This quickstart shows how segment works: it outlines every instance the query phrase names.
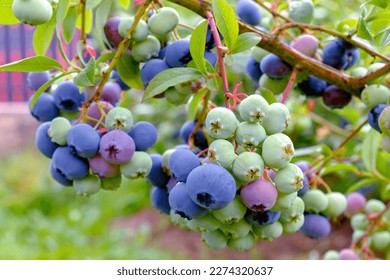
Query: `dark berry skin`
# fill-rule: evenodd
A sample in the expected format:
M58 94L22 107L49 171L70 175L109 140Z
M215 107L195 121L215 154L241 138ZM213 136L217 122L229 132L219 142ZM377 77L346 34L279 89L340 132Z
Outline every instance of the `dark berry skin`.
M282 78L290 73L292 69L290 65L289 65L283 61L277 56L273 54L269 54L264 57L260 63L260 68L263 73L267 74L270 78L274 78L277 79Z
M325 89L323 96L323 100L324 104L333 109L336 108L342 108L348 104L351 100L352 99L352 95L337 87L333 85L331 85Z
M360 54L359 49L349 49L351 50L346 50L347 62L343 69L345 69L344 70L349 68L356 64L360 56Z
M192 58L190 52L190 41L186 39L183 39L176 41L169 45L167 47L165 58L165 59L167 63L170 67L180 67L185 66L188 62L192 60Z
M41 94L41 95L36 101L33 108L30 108L30 111L33 117L37 119L38 121L43 122L51 121L59 115L59 111L54 102L53 96L45 92ZM28 102L30 106L30 104L33 97L34 96L31 96Z
M167 184L170 178L163 170L162 165L162 155L156 154L151 154L150 156L152 160L152 167L150 172L147 177L148 182L152 185L157 187L166 188L166 184Z
M107 38L109 42L112 46L117 47L122 40L123 39L120 35L118 31L118 27L120 22L122 18L120 17L113 17L109 19L108 19L104 27L104 31Z
M165 70L169 69L168 65L164 60L160 59L152 59L147 62L144 65L141 70L141 78L145 87L149 84L149 83L156 75Z
M38 128L36 132L35 138L35 142L36 146L40 152L44 155L49 158L52 158L53 154L55 151L59 146L59 145L51 141L51 139L48 134L48 130L50 127L51 123L50 122L46 122L41 124Z
M37 90L44 84L50 80L50 73L47 71L43 72L32 72L28 73L27 81L29 88L33 90ZM50 90L50 86L49 88L45 91L49 91Z
M137 122L134 126L128 133L132 138L133 139L136 146L136 151L145 151L152 147L156 142L158 137L157 131L153 124L150 123L150 122L142 121L141 122Z
M321 215L313 214L306 214L305 217L304 223L300 230L303 234L311 238L319 238L327 236L330 232L331 230L331 226L329 220L325 217Z
M382 131L379 126L378 121L380 115L385 108L389 106L388 104L379 104L371 109L368 114L368 122L370 126L379 132L382 133Z
M330 42L324 47L323 58L323 63L337 69L341 69L345 67L347 64L347 57L345 48L343 47L341 43L335 40Z
M165 189L157 187L153 187L150 196L152 205L157 209L163 214L165 214L169 215L171 208L169 204L168 195L167 189Z
M301 90L303 94L309 97L317 97L322 96L327 86L327 84L325 81L313 76L311 76L307 79L297 85Z
M258 82L262 73L261 69L260 68L260 63L253 58L254 57L249 57L246 64L246 72L253 81Z
M261 212L254 212L250 210L249 209L245 215L245 218L248 222L252 224L252 225L263 226L275 223L279 219L281 215L280 211L275 212L270 210Z
M259 24L261 20L261 16L258 4L253 1L249 0L239 0L236 7L236 11L241 20L248 24L253 25L257 25Z
M196 125L196 121L188 121L183 124L183 125L180 130L180 136L187 145L188 143L188 139ZM200 149L203 150L207 148L208 144L205 136L202 130L200 128L196 133L194 137L194 145Z

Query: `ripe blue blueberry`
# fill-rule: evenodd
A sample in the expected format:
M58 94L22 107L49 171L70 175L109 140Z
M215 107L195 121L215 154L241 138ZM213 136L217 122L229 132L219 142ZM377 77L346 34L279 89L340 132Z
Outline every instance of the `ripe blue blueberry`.
M152 160L152 167L150 172L147 177L148 182L152 185L155 186L165 188L167 183L168 183L169 177L163 170L162 165L162 159L163 159L162 155L156 154L151 154L150 157Z
M37 119L38 121L43 122L51 121L59 115L59 111L54 102L53 96L49 94L44 92L39 97L32 108L30 108L30 111L33 117ZM31 96L28 102L30 106L30 104L33 96Z
M368 114L368 122L370 126L379 132L382 133L382 132L379 126L379 117L382 112L385 108L389 106L388 104L380 104L378 105L377 105L370 110Z
M187 178L191 171L200 165L200 163L199 158L195 155L189 150L185 149L178 149L171 154L169 158L168 165L173 177L177 179L177 181L182 182L186 182Z
M111 79L119 85L123 91L126 91L130 89L130 87L123 81L119 75L119 73L115 70L114 69L111 73Z
M268 54L262 59L260 63L260 70L271 78L274 78L279 79L284 77L290 73L292 69L291 66L283 61L277 56L273 54Z
M29 72L27 78L28 87L33 90L37 90L44 84L50 80L50 75L49 71L44 71L46 72ZM46 90L50 90L50 86L49 88Z
M58 85L58 87L54 90L53 95L54 102L59 109L66 112L76 112L81 107L82 103L86 101L87 97L84 91L80 93L78 86L74 85L72 81L66 81Z
M311 238L318 238L325 237L330 234L331 228L330 223L328 219L325 217L320 215L314 214L306 214L305 217L303 225L300 229L301 232L305 235Z
M230 173L226 169L214 164L207 164L195 168L188 176L186 184L188 193L193 201L197 204L208 209L220 209L225 207L234 199L236 192L236 184L234 179Z
M142 121L135 123L135 124L128 134L131 136L134 141L136 148L137 151L145 151L152 147L156 142L158 137L156 127L155 129L154 125L149 122L143 121Z
M163 71L169 69L169 66L164 60L155 58L157 59L152 59L145 63L141 70L141 78L145 87L148 86L149 82L158 74Z
M166 189L161 188L157 187L153 187L150 194L151 201L152 205L162 213L165 214L169 215L170 213L171 208L169 204L168 194Z
M120 130L112 130L107 133L101 138L99 151L103 158L108 162L114 164L122 164L126 163L130 161L135 151L135 146L134 142L130 136L126 133Z
M196 122L194 121L188 121L183 124L183 125L180 130L180 136L184 142L184 143L188 144L189 137L193 131L196 126ZM202 130L198 129L194 136L193 140L195 146L202 150L207 149L208 145L206 138Z
M262 72L260 68L260 64L254 57L250 56L247 61L246 64L246 72L251 79L256 82L258 82L262 74Z
M279 219L281 215L280 211L275 212L270 210L261 212L254 212L249 210L245 215L245 219L251 224L255 226L263 226L275 223Z
M320 79L314 76L309 76L308 79L307 79L303 81L298 84L299 89L301 90L303 94L309 97L317 97L322 96L327 86L327 85L326 81Z
M252 25L259 25L262 17L260 12L260 8L258 4L253 1L249 0L239 0L236 7L236 12L239 18L246 23Z
M77 124L71 128L68 132L66 138L67 138L67 142L72 151L79 156L85 158L90 158L94 157L97 153L99 149L100 137L97 131L90 126L86 124Z
M89 167L88 162L84 159L82 159L73 154L69 146L65 146L63 147L58 147L54 153L52 159L53 168L60 174L64 176L67 180L76 180L84 178L88 175Z
M328 43L324 48L323 55L323 63L337 69L343 69L348 62L347 59L346 51L338 41L334 40Z
M188 62L192 60L192 58L190 52L190 41L187 39L181 39L177 41L176 41L169 45L168 46L166 51L165 60L170 67L181 67L185 66Z
M52 156L55 151L59 146L59 145L51 141L51 139L49 135L48 134L48 130L50 127L50 122L47 122L43 123L37 128L35 136L35 144L39 151L44 155L49 158L52 158Z
M54 167L53 162L51 162L50 167L50 172L51 176L55 181L64 186L71 186L73 185L73 181L68 179L67 178L62 172Z

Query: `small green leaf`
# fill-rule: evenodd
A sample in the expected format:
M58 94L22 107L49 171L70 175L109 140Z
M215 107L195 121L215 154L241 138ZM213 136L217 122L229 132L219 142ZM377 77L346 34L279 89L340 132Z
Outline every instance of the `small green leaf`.
M207 73L205 58L204 57L207 28L208 22L205 20L195 28L191 36L190 43L190 51L192 58L195 63L196 67L203 73Z
M149 84L144 93L143 101L144 101L153 97L154 96L163 92L170 87L180 83L186 82L199 79L203 77L203 74L198 69L190 68L184 68L178 67L180 68L172 68L161 72L152 79Z
M78 8L77 6L74 6L70 7L63 21L63 35L66 42L69 43L72 39L76 29L76 22L78 15Z
M371 0L367 2L362 5L362 7L366 5L372 5L385 9L389 4L388 0Z
M224 0L213 0L212 5L213 12L216 22L216 24L224 39L226 45L229 50L232 50L235 44L238 37L239 30L238 23L235 12L231 5L230 5Z
M373 177L368 177L370 178L363 179L358 181L347 189L346 193L350 193L355 191L363 187L367 186L371 184L379 182L378 181L378 179Z
M86 3L86 9L93 9L99 5L103 0L88 0Z
M0 65L0 72L41 72L54 69L62 69L62 66L58 61L48 57L44 56L33 56L35 57L30 57L3 65Z
M376 170L376 162L378 150L380 145L380 141L381 135L380 133L373 129L371 129L364 138L362 146L362 160L366 170L370 172Z
M70 0L59 0L56 17L56 29L57 37L60 38L61 34L61 27L62 23L66 16L69 8Z
M354 173L359 173L359 169L354 165L343 163L336 163L336 164L329 166L325 167L322 171L320 176L324 176L328 174L340 171L346 171Z
M236 53L242 52L247 50L255 46L261 41L261 37L257 34L252 32L247 32L239 35L235 44L232 51L230 52L231 54Z
M14 15L12 11L12 2L15 0L1 0L0 3L0 25L8 25L17 24L21 22L14 16Z
M367 27L365 22L363 18L361 17L360 16L357 26L357 34L360 38L368 40L372 40L373 38Z
M118 0L119 4L123 5L121 6L124 7L126 10L128 8L130 4L130 0Z
M93 23L93 14L92 10L86 10L85 19L85 31L86 33L90 33L92 29ZM81 30L82 28L82 20L81 13L80 13L76 21L76 27ZM109 0L104 0L107 1Z
M34 32L33 39L33 47L36 54L37 55L45 55L48 49L49 48L53 38L55 26L56 24L56 17L52 16L50 20L47 22L41 25L37 26L37 27Z
M96 64L102 63L106 62L110 60L115 56L115 52L110 52L106 53L102 55L96 59Z
M188 115L189 119L193 121L195 120L198 108L203 96L208 89L205 88L200 90L195 94L193 95L190 102L188 106Z
M83 87L92 86L94 85L95 77L95 67L96 65L95 60L92 56L91 58L86 65L86 67L75 76L73 81L76 86Z
M47 88L48 88L57 80L63 77L72 73L74 72L69 72L71 73L64 73L57 76L53 78L41 86L34 94L29 105L31 109L32 108L33 108L37 100L43 92L45 92Z
M120 59L116 67L118 73L121 78L128 86L139 90L143 89L143 84L140 73L139 64L140 63L135 62L132 56L125 54Z

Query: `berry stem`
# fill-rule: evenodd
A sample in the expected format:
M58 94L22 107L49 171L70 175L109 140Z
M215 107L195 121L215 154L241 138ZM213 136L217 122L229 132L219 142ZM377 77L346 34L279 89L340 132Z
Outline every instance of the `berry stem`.
M364 121L348 135L339 145L334 151L334 154L339 150L345 146L362 128L362 127L368 123L368 121L367 119Z
M80 39L84 46L86 43L86 34L85 30L86 18L86 0L80 0L81 12L81 35Z
M259 5L270 13L271 13L274 18L280 18L287 22L292 22L292 20L286 17L279 13L275 10L267 6L264 2L260 0L256 0L255 3L256 1Z
M213 15L210 11L206 11L206 16L209 22L211 31L214 39L217 51L218 59L218 63L220 68L220 72L223 83L223 86L226 98L225 103L226 108L230 107L229 106L229 97L227 96L230 92L228 82L226 71L223 58L223 54L222 50L225 48L222 44L219 35L215 21Z
M284 105L294 85L296 79L299 72L299 70L298 69L294 67L292 73L284 91L282 96L281 103Z

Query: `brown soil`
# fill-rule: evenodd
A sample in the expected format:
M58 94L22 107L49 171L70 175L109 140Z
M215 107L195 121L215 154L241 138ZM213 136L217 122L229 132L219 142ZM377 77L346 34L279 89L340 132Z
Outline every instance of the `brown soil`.
M261 241L252 249L246 252L236 252L227 248L215 251L208 249L201 240L200 233L182 230L173 224L167 216L163 216L153 209L145 209L134 215L116 220L114 224L116 227L129 229L133 232L141 227L146 225L151 228L151 232L150 239L147 243L173 255L178 259L267 259L271 260L278 259L282 260L297 259L318 259L328 250L333 249L338 250L350 246L352 230L347 222L340 225L333 225L332 233L328 237L320 239L311 239L298 232L291 235L285 235L272 242Z

